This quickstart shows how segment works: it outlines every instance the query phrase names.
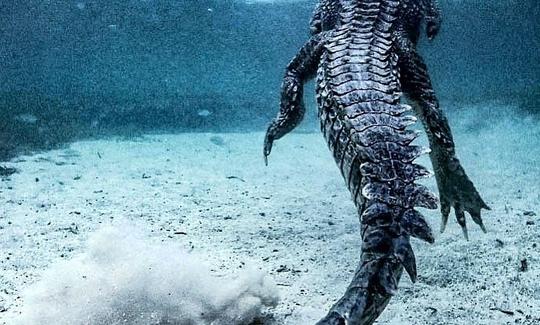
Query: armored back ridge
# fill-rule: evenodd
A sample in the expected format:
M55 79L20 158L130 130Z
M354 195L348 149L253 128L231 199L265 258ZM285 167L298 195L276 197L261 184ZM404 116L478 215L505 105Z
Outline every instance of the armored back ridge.
M399 1L371 1L343 3L339 26L330 34L319 67L317 89L321 128L359 211L362 224L362 261L345 295L319 324L338 324L345 321L351 324L370 324L378 317L395 291L404 265L412 280L416 280L416 268L414 256L409 240L410 235L419 235L432 243L433 238L426 222L413 208L417 206L436 208L436 199L422 186L414 184L415 179L429 174L425 169L411 162L426 150L410 144L418 134L405 128L416 119L405 114L411 108L400 104L401 90L399 78L397 53L393 52L392 32L398 9ZM417 230L413 225L422 225Z
M404 268L414 283L417 276L415 257L410 242L411 236L433 243L434 238L428 224L414 207L437 208L437 199L426 187L414 183L417 179L431 175L429 171L413 162L418 156L430 150L411 144L419 134L406 128L417 120L408 114L412 107L401 103L403 89L413 103L416 114L423 119L433 151L432 158L441 195L445 198L442 208L444 225L449 212L448 203L455 208L458 221L465 228L463 210L469 211L477 223L484 229L479 210L487 207L464 172L455 156L452 137L444 115L440 112L425 66L415 49L421 19L426 19L430 38L435 36L440 23L431 0L322 0L317 7L311 23L312 37L288 66L282 88L281 110L267 131L264 152L265 158L269 155L274 141L292 130L303 118L302 88L306 80L316 75L318 112L322 132L347 185L360 215L362 243L360 263L344 295L318 324L372 324L384 309L395 292Z

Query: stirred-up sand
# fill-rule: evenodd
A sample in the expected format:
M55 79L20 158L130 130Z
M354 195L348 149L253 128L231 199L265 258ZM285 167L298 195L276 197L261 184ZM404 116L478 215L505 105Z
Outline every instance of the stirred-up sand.
M188 134L148 135L141 138L76 142L64 149L23 156L5 164L20 171L0 183L0 324L16 324L16 320L54 323L54 316L63 314L73 324L112 324L139 318L159 320L224 323L262 317L266 324L311 324L321 317L344 291L358 262L360 241L358 216L320 133L294 133L277 142L265 168L262 157L262 133L226 134ZM397 293L377 324L540 324L540 125L536 120L512 113L515 108L494 104L487 107L468 107L450 116L461 161L492 210L483 213L488 233L484 234L469 220L470 241L465 241L457 223L452 219L445 234L438 234L440 215L437 211L423 211L438 237L433 245L413 240L420 277L414 285L404 276ZM435 191L434 178L424 182ZM192 312L214 312L206 318ZM429 165L427 156L419 162ZM137 235L121 235L123 230Z

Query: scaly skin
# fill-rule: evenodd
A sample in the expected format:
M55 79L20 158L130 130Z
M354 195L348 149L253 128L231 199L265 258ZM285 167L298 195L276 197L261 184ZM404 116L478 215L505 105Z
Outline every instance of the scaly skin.
M429 139L431 151L430 156L434 169L440 197L442 217L441 232L445 230L451 208L454 208L457 221L462 228L465 238L469 239L464 211L467 211L484 232L487 232L481 217L481 209L490 209L480 196L473 183L469 179L456 156L454 143L450 127L435 95L426 66L421 57L417 52L416 47L420 33L420 28L422 19L426 20L426 34L429 39L434 39L440 30L441 22L440 14L436 0L405 0L402 4L401 14L394 33L394 38L399 59L399 66L403 91L411 102L416 114L422 121Z
M416 120L405 113L412 108L400 103L402 90L406 93L425 126L432 150L431 155L442 200L443 219L448 216L448 206L455 206L459 224L464 225L464 210L470 212L474 220L482 226L479 209L487 207L464 172L455 156L454 144L448 124L439 107L423 62L415 51L421 19L427 20L427 35L434 38L441 24L434 0L322 0L316 8L311 24L312 37L288 65L283 84L280 111L269 127L265 139L264 154L265 158L270 154L273 142L291 131L302 119L304 112L302 97L303 83L317 75L317 98L321 128L329 147L349 189L360 216L362 237L361 260L353 279L344 295L318 324L372 324L382 312L395 292L404 268L412 280L416 281L416 264L410 241L411 236L433 243L434 239L428 224L414 207L437 208L437 198L423 186L414 183L416 179L430 175L427 170L412 161L427 150L410 144L418 135L406 128Z

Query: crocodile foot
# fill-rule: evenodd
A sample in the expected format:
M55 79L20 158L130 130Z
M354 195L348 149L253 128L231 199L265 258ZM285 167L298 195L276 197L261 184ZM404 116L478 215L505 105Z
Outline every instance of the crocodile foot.
M441 229L441 234L445 230L452 206L455 211L456 218L463 231L464 236L468 241L468 233L466 225L466 221L465 212L468 212L475 223L479 225L483 232L487 232L482 220L481 213L482 209L490 210L490 208L483 200L470 179L469 179L457 158L452 158L436 175L437 181L439 186L442 218Z

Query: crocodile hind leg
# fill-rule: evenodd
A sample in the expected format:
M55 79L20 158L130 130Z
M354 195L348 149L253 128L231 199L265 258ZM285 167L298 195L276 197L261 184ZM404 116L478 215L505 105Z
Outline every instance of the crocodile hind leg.
M399 66L403 91L411 101L417 115L422 121L428 137L431 149L430 157L432 162L439 191L442 217L441 232L445 230L451 208L454 208L457 221L463 231L465 238L468 239L468 233L466 225L465 211L471 215L472 219L485 232L486 230L481 217L481 209L490 209L483 200L464 170L456 156L454 142L448 121L444 113L440 108L439 103L435 95L428 73L427 68L421 57L417 52L414 44L398 34Z
M267 165L267 158L271 152L274 140L277 140L293 130L299 124L303 118L305 111L303 99L303 87L305 83L315 75L325 36L325 33L320 33L313 36L302 48L289 64L287 68L281 88L281 95L280 110L276 118L273 119L267 130L264 142L264 154L265 162Z

